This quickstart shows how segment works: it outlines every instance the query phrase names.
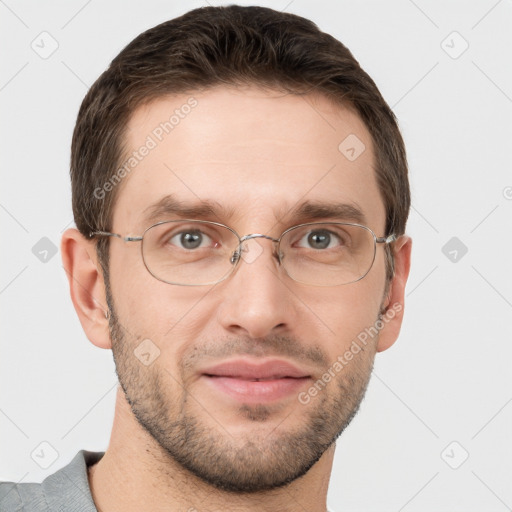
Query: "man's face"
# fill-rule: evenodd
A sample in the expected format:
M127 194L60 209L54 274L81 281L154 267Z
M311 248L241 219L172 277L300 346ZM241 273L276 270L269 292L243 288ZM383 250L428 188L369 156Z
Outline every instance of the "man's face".
M261 254L241 261L232 276L216 285L190 286L169 285L156 279L145 269L139 243L110 241L111 333L116 369L127 400L140 425L153 437L159 450L207 482L227 490L252 492L280 486L304 474L322 455L353 417L365 392L376 350L376 336L309 401L299 400L348 349L357 335L376 322L385 298L385 263L383 247L378 247L373 268L361 281L346 285L323 287L301 284L288 277L273 255L273 241L258 237ZM168 133L154 130L189 100L187 95L163 98L138 109L131 118L126 137L128 154L146 144L149 136L157 143L121 183L113 219L113 232L139 236L151 223L145 218L149 207L168 195L191 207L206 201L216 206L216 212L200 218L229 225L241 236L257 232L276 238L288 227L306 222L337 221L341 219L299 217L293 212L304 203L344 203L360 209L376 236L384 236L385 211L375 178L373 145L369 134L359 117L347 109L335 109L326 99L269 93L256 88L238 89L219 88L193 95L198 104ZM348 159L337 147L352 133L367 147L355 160ZM139 344L143 346L153 361L149 366L137 357ZM264 380L254 381L252 372L267 372ZM177 217L164 214L155 221ZM296 367L293 374L284 362Z

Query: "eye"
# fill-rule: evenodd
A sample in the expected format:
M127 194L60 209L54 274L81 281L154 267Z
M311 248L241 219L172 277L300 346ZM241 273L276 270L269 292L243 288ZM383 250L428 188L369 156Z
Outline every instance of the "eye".
M345 241L341 236L327 229L315 229L317 230L310 231L304 234L297 243L298 247L321 250L336 247L345 246Z
M167 242L187 250L190 250L207 247L212 247L212 242L215 248L218 244L213 242L213 240L205 233L197 229L190 229L188 230L179 232L171 237Z

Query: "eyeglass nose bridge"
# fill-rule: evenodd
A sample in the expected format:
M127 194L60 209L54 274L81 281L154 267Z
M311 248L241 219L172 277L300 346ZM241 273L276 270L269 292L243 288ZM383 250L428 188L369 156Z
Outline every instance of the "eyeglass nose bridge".
M280 240L263 234L256 233L254 234L249 234L244 236L239 239L239 247L235 250L230 259L230 261L234 266L238 263L241 257L242 247L243 243L251 239L258 238L263 238L273 241L271 242L279 243ZM279 254L277 255L280 263L281 262L281 258Z

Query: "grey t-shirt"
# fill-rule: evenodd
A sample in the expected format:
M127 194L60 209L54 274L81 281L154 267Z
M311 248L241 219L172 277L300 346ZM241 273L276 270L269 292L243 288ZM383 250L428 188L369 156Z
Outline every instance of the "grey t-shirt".
M105 453L80 450L69 464L44 479L42 483L28 483L0 482L0 512L97 512L90 490L87 474L87 468L100 460Z

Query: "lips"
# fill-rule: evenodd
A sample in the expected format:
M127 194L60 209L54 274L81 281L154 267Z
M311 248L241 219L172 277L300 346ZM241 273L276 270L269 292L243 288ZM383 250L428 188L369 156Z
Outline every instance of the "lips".
M275 402L299 391L311 377L309 373L284 360L270 359L259 361L251 361L240 359L225 362L203 370L202 375L207 384L231 398L246 403Z
M244 380L255 381L270 380L288 378L305 378L310 376L307 372L300 369L288 362L283 360L269 360L262 362L252 362L241 360L232 360L212 367L203 372L206 375L212 377L229 377Z

